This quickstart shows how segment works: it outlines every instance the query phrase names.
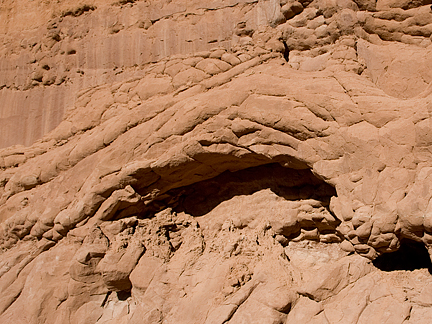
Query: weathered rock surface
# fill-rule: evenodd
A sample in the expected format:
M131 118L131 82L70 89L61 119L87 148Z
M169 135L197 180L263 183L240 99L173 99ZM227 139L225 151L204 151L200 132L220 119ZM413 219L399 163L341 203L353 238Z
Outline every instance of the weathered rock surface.
M0 156L0 323L203 323L208 324L273 323L428 323L432 312L432 202L432 122L431 9L429 1L233 1L122 1L114 3L97 0L85 2L7 1L0 6L2 45L0 55Z

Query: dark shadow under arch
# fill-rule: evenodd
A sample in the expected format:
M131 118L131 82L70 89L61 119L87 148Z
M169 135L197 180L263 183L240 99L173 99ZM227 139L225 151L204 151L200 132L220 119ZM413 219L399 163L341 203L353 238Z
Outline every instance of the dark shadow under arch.
M233 172L227 171L214 178L196 183L188 186L173 190L171 194L180 197L175 207L176 211L183 211L193 216L201 216L206 214L222 202L238 195L249 195L260 190L268 188L281 197L288 200L311 199L315 199L321 201L324 206L328 206L331 197L337 194L335 189L330 185L319 179L308 169L297 170L293 169L285 168L276 163L274 163Z

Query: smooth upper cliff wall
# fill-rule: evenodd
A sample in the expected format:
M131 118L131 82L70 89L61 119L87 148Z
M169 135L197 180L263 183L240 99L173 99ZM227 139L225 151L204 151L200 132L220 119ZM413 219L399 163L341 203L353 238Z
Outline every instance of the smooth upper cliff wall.
M171 55L194 53L220 46L231 49L236 25L245 21L252 28L271 23L280 12L279 0L258 1L254 0L202 1L100 1L96 0L82 1L20 1L3 1L0 8L0 148L20 143L28 146L58 125L68 107L73 107L77 91L115 81L119 82L139 72L147 64Z
M70 96L71 94L70 87L64 86L59 87L37 88L25 91L11 90L6 89L0 90L0 100L1 104L0 115L0 146L4 147L16 144L30 145L37 139L42 137L46 133L50 131L60 123L63 117L64 109L71 100Z

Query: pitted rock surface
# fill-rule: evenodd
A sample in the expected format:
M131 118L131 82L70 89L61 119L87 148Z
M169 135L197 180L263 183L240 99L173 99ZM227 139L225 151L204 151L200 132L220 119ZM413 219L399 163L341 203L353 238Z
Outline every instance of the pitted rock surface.
M432 266L429 255L432 251L432 124L430 114L432 110L432 10L429 1L206 1L122 1L114 3L98 0L83 2L6 2L0 6L2 40L0 86L0 170L0 323L233 323L428 323L432 312Z

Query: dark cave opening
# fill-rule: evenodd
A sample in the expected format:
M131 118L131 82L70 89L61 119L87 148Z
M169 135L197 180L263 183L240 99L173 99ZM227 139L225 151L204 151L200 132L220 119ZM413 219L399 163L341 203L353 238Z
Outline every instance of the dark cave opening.
M398 251L390 253L383 254L375 259L373 263L377 268L383 271L387 271L403 270L412 271L418 269L428 269L432 275L432 263L428 252L426 248L423 243L418 242L408 239L402 239L400 247Z
M131 298L131 292L129 289L128 291L124 290L123 291L119 291L117 292L117 296L118 300L122 301L127 300L130 296Z

